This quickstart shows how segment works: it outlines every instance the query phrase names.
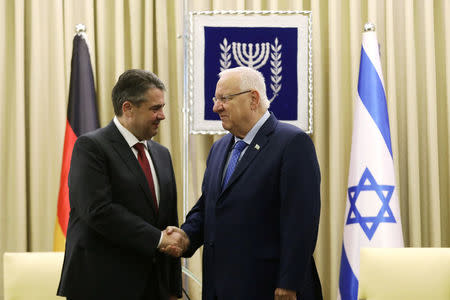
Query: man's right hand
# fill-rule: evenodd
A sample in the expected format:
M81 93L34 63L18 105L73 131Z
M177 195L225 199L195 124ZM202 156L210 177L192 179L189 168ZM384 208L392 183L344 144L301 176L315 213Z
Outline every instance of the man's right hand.
M188 237L184 231L177 227L172 226L168 226L164 231L163 238L159 247L160 251L172 256L176 257L180 257L184 251L188 248L190 242Z

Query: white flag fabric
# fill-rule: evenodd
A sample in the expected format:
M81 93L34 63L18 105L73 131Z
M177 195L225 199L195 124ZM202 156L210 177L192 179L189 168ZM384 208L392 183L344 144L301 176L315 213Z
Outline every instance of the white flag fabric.
M355 98L352 142L346 206L339 283L339 294L338 299L349 300L357 300L358 290L359 264L360 248L372 248L403 247L403 240L400 216L400 211L395 180L394 167L391 143L389 122L383 77L381 67L378 42L375 31L363 32L358 87L358 97Z

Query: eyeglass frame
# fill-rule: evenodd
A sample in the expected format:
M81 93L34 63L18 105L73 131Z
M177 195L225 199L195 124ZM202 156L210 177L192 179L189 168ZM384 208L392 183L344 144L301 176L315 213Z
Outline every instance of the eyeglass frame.
M247 90L245 91L244 91L237 93L224 96L219 99L215 97L212 98L213 103L216 104L217 102L226 103L231 100L235 97L239 95L240 95L254 91L252 90Z

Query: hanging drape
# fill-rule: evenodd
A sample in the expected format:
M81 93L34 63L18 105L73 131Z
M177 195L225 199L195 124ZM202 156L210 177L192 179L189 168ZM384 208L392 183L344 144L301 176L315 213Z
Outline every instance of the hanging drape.
M405 245L413 247L450 247L450 120L450 2L446 0L366 0L279 0L190 0L188 10L238 9L259 10L311 10L313 15L313 62L314 132L312 136L317 151L322 174L322 205L319 237L315 255L326 299L336 299L337 292L352 129L353 99L356 95L362 27L368 20L376 24L387 96L393 150ZM143 68L155 72L167 85L165 119L156 140L170 149L174 163L179 199L179 214L182 221L183 65L183 0L96 0L64 1L0 0L0 65L2 69L0 77L0 254L6 251L51 251L53 238L66 115L72 44L75 24L86 24L96 86L101 126L106 125L113 116L110 94L113 84L126 68ZM193 205L199 196L202 177L209 148L217 136L196 136L190 138L189 204ZM188 262L189 268L201 278L200 253ZM189 282L192 299L200 299L200 292L193 282ZM2 273L0 279L0 300L2 293Z

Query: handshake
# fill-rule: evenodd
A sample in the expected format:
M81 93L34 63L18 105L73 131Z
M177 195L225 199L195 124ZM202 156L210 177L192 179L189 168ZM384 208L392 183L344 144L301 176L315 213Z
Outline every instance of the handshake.
M165 253L174 257L179 257L186 251L189 246L190 242L188 237L186 233L181 229L177 227L172 226L168 226L163 232L163 237L161 242L158 248L161 252Z

